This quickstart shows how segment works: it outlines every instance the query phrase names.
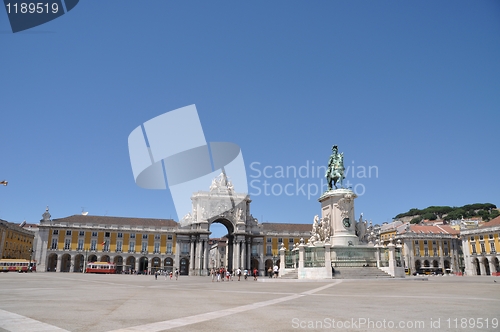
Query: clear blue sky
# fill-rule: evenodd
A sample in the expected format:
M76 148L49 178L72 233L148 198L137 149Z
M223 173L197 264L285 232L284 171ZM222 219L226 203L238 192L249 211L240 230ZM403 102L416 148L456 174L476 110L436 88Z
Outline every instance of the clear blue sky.
M258 221L308 223L321 211L314 189L324 176L277 178L279 167L326 166L333 143L344 153L346 166L356 167L346 178L361 194L356 201L356 214L380 224L409 209L438 205L456 206L485 201L500 205L499 193L500 47L500 1L491 1L137 1L82 1L69 13L53 21L24 32L12 34L5 11L0 10L0 115L0 178L10 181L8 187L0 187L0 218L12 222L39 222L47 204L54 219L81 213L82 207L91 214L130 217L177 218L169 191L140 189L134 182L128 152L127 137L134 128L153 117L190 104L196 104L207 141L237 143L242 149L253 201L251 210ZM264 179L278 192L287 185L289 194L264 194ZM269 178L256 175L267 166ZM367 174L357 173L365 166ZM307 197L308 184L313 192Z

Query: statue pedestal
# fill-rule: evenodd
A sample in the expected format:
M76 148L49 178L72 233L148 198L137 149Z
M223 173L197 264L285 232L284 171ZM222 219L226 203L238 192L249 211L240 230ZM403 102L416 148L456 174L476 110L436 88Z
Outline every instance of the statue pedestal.
M330 242L332 246L355 246L360 244L355 232L354 199L358 197L351 189L336 189L327 191L318 199L321 204L321 213L323 220L328 219L331 227L331 233Z

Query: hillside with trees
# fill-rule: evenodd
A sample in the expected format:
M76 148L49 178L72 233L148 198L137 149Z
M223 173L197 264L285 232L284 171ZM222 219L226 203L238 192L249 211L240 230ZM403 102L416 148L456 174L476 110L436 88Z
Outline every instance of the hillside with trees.
M418 223L423 220L445 220L445 221L475 218L480 218L484 221L488 221L500 215L499 211L495 205L490 203L478 203L474 204L470 204L459 207L441 206L432 206L422 209L412 208L407 212L399 214L394 219L399 219L413 217L409 223Z

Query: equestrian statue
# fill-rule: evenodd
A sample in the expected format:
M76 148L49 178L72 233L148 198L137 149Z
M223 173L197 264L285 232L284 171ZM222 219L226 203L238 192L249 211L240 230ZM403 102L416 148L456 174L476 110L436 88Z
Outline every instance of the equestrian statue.
M332 146L332 154L330 157L327 170L325 175L327 180L328 186L328 190L332 190L334 186L338 190L337 183L339 183L342 188L342 183L345 178L344 174L343 153L339 153L337 145ZM333 181L333 186L331 185Z

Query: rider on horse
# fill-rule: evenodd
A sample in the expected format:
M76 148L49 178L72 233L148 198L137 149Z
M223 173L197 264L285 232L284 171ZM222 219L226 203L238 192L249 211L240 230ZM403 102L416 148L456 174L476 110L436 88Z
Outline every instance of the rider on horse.
M332 148L332 154L330 157L327 171L325 176L326 176L328 184L328 190L333 190L332 184L333 180L333 185L337 190L337 183L338 181L342 187L342 180L345 179L344 172L345 169L343 163L343 153L338 154L338 148L336 144Z

